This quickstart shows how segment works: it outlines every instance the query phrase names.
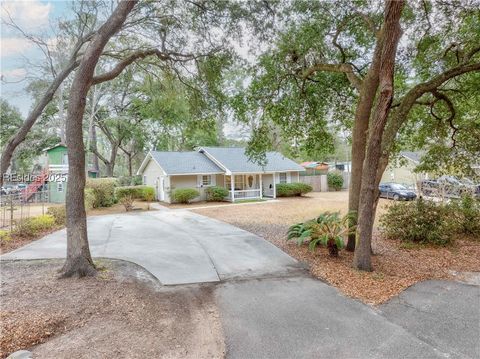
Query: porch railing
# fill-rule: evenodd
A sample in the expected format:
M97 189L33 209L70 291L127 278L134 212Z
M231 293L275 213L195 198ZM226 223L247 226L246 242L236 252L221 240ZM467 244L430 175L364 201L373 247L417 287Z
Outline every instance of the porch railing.
M261 196L261 189L253 189L249 190L235 190L234 192L234 196L235 200L240 199L251 199L260 198ZM229 200L232 200L232 191L229 191Z

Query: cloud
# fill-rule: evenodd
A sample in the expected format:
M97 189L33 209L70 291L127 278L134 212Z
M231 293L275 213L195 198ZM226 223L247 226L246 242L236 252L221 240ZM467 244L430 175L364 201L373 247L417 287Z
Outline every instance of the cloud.
M17 25L28 31L38 29L48 24L50 11L52 7L50 3L46 4L42 3L38 0L28 1L19 1L3 0L1 6L1 15L3 20L8 21L9 15Z
M16 68L14 69L13 69L2 71L1 75L1 79L4 81L9 81L7 82L13 81L17 81L21 80L25 77L27 73L26 69L22 68Z
M9 56L21 54L27 50L31 49L35 45L28 40L24 38L18 37L12 37L10 38L2 38L0 46L1 50L1 57L4 58Z

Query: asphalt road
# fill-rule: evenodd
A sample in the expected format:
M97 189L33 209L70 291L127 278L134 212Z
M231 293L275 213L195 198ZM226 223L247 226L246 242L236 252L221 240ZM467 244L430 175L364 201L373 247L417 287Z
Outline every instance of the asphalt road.
M377 309L372 308L357 301L345 297L332 287L312 278L298 277L230 282L221 285L216 291L226 338L227 358L366 358L479 358L480 287L453 282L425 282L408 289L398 298ZM410 306L406 309L404 302L407 298Z

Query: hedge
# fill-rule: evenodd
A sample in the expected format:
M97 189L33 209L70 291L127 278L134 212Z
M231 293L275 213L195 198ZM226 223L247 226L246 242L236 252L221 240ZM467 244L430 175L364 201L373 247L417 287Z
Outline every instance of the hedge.
M46 213L54 218L55 223L58 225L66 225L66 207L64 206L59 206L57 207L48 207Z
M16 222L13 234L20 237L25 238L35 237L38 234L51 229L56 226L55 219L52 215L41 215L39 216L26 218Z
M217 186L211 186L213 187L208 187L205 189L206 197L207 201L222 201L229 195L229 191L225 188Z
M190 203L191 200L199 196L200 194L198 191L192 188L180 188L172 191L172 198L175 202L186 203Z
M137 199L147 201L153 201L155 198L155 191L153 187L145 186L124 186L115 188L115 197L119 200L126 196L130 196L134 199Z
M86 182L86 188L91 190L93 194L94 198L92 205L93 208L106 207L110 207L116 202L114 192L115 192L115 188L118 184L117 179L113 178L103 178L97 179L89 178Z
M276 188L277 196L279 197L283 197L300 196L307 193L312 191L312 187L310 185L303 183L279 183L281 184L276 184Z

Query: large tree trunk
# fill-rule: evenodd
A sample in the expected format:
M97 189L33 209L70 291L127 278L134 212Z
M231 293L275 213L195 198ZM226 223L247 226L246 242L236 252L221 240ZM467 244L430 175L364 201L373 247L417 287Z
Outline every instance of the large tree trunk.
M379 80L378 74L379 70L383 43L383 30L378 36L372 63L366 76L363 81L356 110L352 135L352 154L351 159L352 163L349 190L349 213L355 214L351 218L349 225L354 227L357 223L361 184L363 165L365 154L368 130L372 107L375 99ZM355 250L356 235L353 231L348 237L346 250L351 251Z
M85 173L85 150L83 140L82 122L86 103L86 97L91 86L95 67L102 52L109 39L119 30L125 21L127 16L135 5L137 1L121 1L110 17L100 28L87 48L74 78L71 89L67 115L66 132L68 149L69 175L67 190L67 258L62 270L62 276L79 276L94 275L96 271L91 257L88 243L85 206L84 201Z
M358 228L357 233L358 239L354 257L354 266L358 269L368 271L372 271L371 260L371 240L373 228L377 187L376 189L378 167L381 156L382 140L384 130L390 110L394 92L393 81L396 51L401 34L400 19L404 5L404 1L396 0L388 0L386 5L384 27L384 42L382 52L379 74L379 97L377 102L369 131L366 153L363 167L362 180L360 195L360 204L358 220Z

